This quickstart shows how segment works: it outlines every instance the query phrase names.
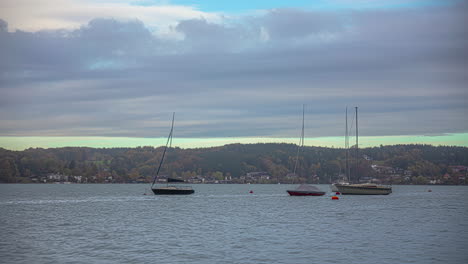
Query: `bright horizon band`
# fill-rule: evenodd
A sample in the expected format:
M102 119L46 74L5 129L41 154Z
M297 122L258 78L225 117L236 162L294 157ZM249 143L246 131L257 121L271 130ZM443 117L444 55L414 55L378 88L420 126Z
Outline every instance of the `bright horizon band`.
M149 146L158 147L164 145L166 138L141 138L119 137L18 137L14 137L2 136L0 139L0 147L11 150L23 150L29 148L46 148L79 147L107 148ZM360 136L359 147L363 148L384 145L411 144L422 144L454 146L461 146L468 147L468 133L456 133L430 136L418 135L382 136ZM173 146L183 148L205 148L237 143L247 144L264 143L285 143L298 144L299 138L248 137L224 137L222 138L178 138L173 142ZM344 141L343 137L318 137L314 138L305 138L305 146L315 146L340 148L344 147Z

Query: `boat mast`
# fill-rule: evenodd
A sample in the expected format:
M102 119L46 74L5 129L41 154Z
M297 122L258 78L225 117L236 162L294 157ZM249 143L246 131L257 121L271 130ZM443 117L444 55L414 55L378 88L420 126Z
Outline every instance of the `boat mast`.
M345 151L346 157L345 178L346 178L348 182L350 182L349 165L349 143L348 124L348 113L347 108L346 106L345 117Z
M169 145L169 149L173 148L172 147L172 142L174 135L174 124L175 116L175 112L173 112L173 116L171 128L170 138ZM167 170L168 178L166 184L166 186L169 186L169 179L171 176L172 170L171 172L171 168L168 164Z
M304 119L305 113L305 105L303 105L302 125L301 136L300 141L298 147L296 158L295 166L294 167L293 174L297 173L296 172L297 167L298 163L299 153L301 147L303 147L304 143L304 123L305 117Z
M158 167L152 183L151 188L153 187L156 181L157 177L158 176L164 160L164 158L170 141L172 145L172 139L174 123L175 113L174 111L173 114L171 128L162 156Z
M355 107L356 123L356 176L358 177L355 177L359 180L360 177L358 175L359 157L358 137L358 107Z
M305 126L304 128L305 121L304 123L305 117L305 105L303 105L303 109L302 124L301 139L302 143L301 141L301 147L305 146L304 145L304 132Z

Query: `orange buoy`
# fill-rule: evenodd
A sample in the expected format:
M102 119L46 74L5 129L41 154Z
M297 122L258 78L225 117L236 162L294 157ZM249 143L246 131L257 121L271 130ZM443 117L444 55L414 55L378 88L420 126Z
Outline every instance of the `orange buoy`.
M332 196L331 199L334 200L339 200L339 197L337 196Z

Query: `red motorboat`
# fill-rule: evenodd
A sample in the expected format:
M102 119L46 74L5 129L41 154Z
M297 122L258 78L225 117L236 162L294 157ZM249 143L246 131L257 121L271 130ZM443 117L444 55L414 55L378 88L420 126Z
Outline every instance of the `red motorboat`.
M291 196L322 196L327 192L325 192L314 186L306 184L301 184L299 187L293 190L287 190L288 194Z

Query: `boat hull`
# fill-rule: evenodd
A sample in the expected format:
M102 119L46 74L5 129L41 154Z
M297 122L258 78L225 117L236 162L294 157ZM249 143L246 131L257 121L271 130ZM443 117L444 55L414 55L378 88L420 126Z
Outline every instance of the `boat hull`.
M189 195L194 193L194 190L191 188L187 188L169 187L163 187L159 188L153 188L152 190L155 195Z
M387 195L393 192L391 187L379 186L374 186L354 185L335 185L335 186L342 195Z
M287 191L290 196L322 196L326 193L324 192L315 192L301 191L291 190L287 190Z

